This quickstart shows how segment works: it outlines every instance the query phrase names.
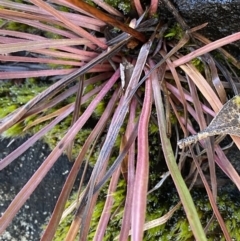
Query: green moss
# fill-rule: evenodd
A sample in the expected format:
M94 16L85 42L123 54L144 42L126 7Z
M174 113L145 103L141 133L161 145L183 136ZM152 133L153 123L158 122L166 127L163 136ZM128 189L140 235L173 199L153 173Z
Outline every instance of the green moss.
M183 208L181 208L175 212L173 216L169 221L162 225L155 227L144 232L144 241L153 241L157 240L162 241L193 241L194 238L185 214ZM148 196L146 221L150 221L159 218L168 212L179 200L174 188L167 187L165 192L163 191L157 191L149 196ZM123 211L123 207L126 191L126 185L124 180L121 180L116 191L112 196L115 202L110 213L113 215L106 230L105 235L103 240L113 240L120 233ZM233 198L223 194L221 197L218 197L218 203L224 200L225 204L225 211L221 213L225 221L226 225L231 237L235 240L239 240L240 234L239 228L240 223L239 214L240 203ZM197 208L199 216L204 227L212 216L212 212L208 202L207 195L200 190L193 192L193 198ZM101 192L99 200L96 206L91 220L91 225L88 240L93 240L102 211L103 211L107 190L106 186ZM207 235L208 240L215 241L224 240L220 227L216 220L210 225ZM60 225L59 230L64 230L64 224L70 226L69 216L66 221ZM59 239L65 236L59 236Z
M37 29L28 25L21 23L10 21L3 27L8 30L17 31L29 33L34 33L39 30L37 30Z
M151 122L149 125L149 132L150 134L159 133L159 129L158 126Z
M9 82L1 82L0 85L0 118L2 118L11 113L26 103L39 93L48 87L45 85L39 85L35 84L33 79L28 79L30 80L26 80L23 84L16 85ZM25 128L25 126L26 122L22 122L15 125L6 131L1 135L4 137L15 137L19 135L23 135L23 128Z
M16 31L25 31L26 29L26 25L24 24L13 22L9 22L5 27L7 28L5 29Z
M17 123L19 124L16 124L11 127L7 130L2 133L2 137L9 138L22 136L23 134L22 129L23 131L23 124L21 123Z
M166 38L170 38L170 39L174 38L177 39L181 39L183 36L183 31L180 26L179 24L175 24L175 25L167 30L167 32L164 37Z
M91 0L86 0L84 1L90 5L95 7L97 5Z
M4 25L6 22L6 20L2 19L0 19L0 24L1 28L3 24ZM1 6L0 8L1 10Z
M177 125L178 121L176 115L172 113L170 113L170 120L171 124L175 125L176 123Z
M111 211L111 214L115 213L117 209L117 214L112 216L109 222L109 224L106 230L106 233L103 240L112 240L119 234L119 230L120 230L123 211L123 207L122 202L124 200L126 193L125 194L126 188L125 181L121 180L118 184L116 192L111 195L114 199L114 204ZM92 240L95 234L97 228L98 222L102 213L104 207L104 203L106 196L107 190L106 185L105 187L102 191L98 202L94 210L93 216L91 220L91 227L88 238L89 241Z
M23 3L25 1L21 0L12 0L15 2L19 3Z
M45 64L51 68L49 69L70 69L74 66L71 65L69 65L63 64L65 65L60 64L49 63ZM67 60L65 59L61 58L63 59L61 60Z
M58 34L51 32L45 32L44 35L46 38L53 39L62 39L62 36Z
M17 109L17 105L15 104L9 104L5 105L5 108L1 108L0 113L0 118L2 118L9 114L10 113L11 113L15 110ZM0 98L0 102L2 101L1 99L3 98Z
M33 98L35 96L40 93L49 86L46 84L42 84L38 83L35 79L29 79L18 85L8 82L0 82L0 114L1 118L2 118L23 105ZM14 137L28 133L29 134L35 134L48 124L49 124L51 120L47 120L29 128L28 127L26 131L22 131L34 121L43 116L54 112L63 106L70 103L74 102L76 97L72 96L65 100L61 103L54 107L32 116L27 117L23 122L19 123L6 131L2 135L2 137ZM58 124L52 129L43 137L44 141L48 144L51 149L55 148L55 147L68 131L71 125L72 121L72 116L70 115ZM74 147L72 151L73 157L77 156L86 140L90 134L92 130L91 124L94 127L96 121L93 117L92 121L93 123L88 122L90 128L86 126L79 132L74 140ZM101 115L104 110L104 101L99 103L98 107L95 112L93 116L97 118ZM89 159L90 165L94 165L98 154L98 150L97 149ZM95 87L93 86L87 90Z
M65 12L69 12L70 10L68 7L60 5L59 7L58 5L58 9L61 11Z
M191 63L197 68L200 73L202 73L204 70L204 65L200 59L198 58L196 58L192 60Z
M66 218L62 220L62 221L58 227L58 228L56 232L53 240L56 241L60 241L65 240L65 237L68 232L69 229L73 218L73 213L70 213ZM65 206L65 208L68 208L73 202L77 197L77 193L74 193L67 202ZM45 228L44 226L43 229ZM77 238L76 240L78 240Z
M97 105L97 106L94 111L94 117L98 118L101 117L101 116L103 113L105 109L106 105L105 106L105 101L100 101Z

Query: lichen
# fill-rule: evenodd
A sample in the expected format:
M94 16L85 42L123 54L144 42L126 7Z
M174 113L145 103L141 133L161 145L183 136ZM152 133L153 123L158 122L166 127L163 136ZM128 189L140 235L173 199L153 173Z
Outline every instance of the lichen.
M127 0L122 1L118 0L107 0L103 1L105 2L111 6L121 11L126 15L131 11L131 1Z

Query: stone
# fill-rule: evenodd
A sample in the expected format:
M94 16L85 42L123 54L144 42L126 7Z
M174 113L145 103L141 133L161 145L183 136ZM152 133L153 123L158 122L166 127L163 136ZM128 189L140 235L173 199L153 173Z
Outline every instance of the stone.
M198 31L211 40L216 40L240 31L239 27L240 17L240 0L180 0L175 0L174 3L180 14L191 28L202 24L207 22L208 24L205 28L200 31ZM240 46L240 41L237 41L231 44L231 52L234 53L235 57L240 57L238 50ZM161 0L160 2L160 10L161 16L169 18L173 18L173 15L168 12L166 15L166 8Z
M44 225L50 216L53 210L59 195L69 172L73 164L69 162L67 156L63 155L56 162L53 167L36 189L19 212L5 232L0 237L0 241L15 241L28 240L35 241L40 240L40 236L42 231L42 225ZM50 152L49 146L41 141L38 141L23 154L0 172L0 213L2 214L6 209L13 199L46 158ZM25 141L27 137L23 138L18 138L13 141L6 139L0 140L0 160ZM82 171L80 171L76 185L74 190L77 190ZM89 177L90 173L88 171L86 176Z

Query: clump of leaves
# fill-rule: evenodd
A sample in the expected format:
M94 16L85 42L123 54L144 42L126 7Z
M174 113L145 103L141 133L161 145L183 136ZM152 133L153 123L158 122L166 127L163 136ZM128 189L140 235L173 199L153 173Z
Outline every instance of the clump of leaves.
M27 4L1 0L0 18L3 19L2 25L7 27L0 30L1 40L0 53L4 68L0 73L0 79L22 79L32 77L48 77L43 81L50 81L52 85L1 119L0 126L1 133L17 125L21 125L26 129L45 123L28 141L0 162L0 169L4 168L40 138L44 136L65 119L68 123L68 127L50 154L28 182L14 199L2 216L0 222L0 232L4 231L18 211L63 152L75 160L59 198L49 223L41 239L50 241L53 237L80 167L84 160L88 160L95 155L96 160L90 180L77 200L75 207L74 219L65 240L74 240L80 228L79 240L86 240L91 226L91 220L101 187L110 179L103 210L93 240L103 240L112 213L108 210L114 210L114 191L123 180L127 185L125 200L121 207L123 213L119 233L119 240L127 240L130 233L133 240L142 240L144 230L154 226L144 224L147 211L148 184L151 183L149 169L151 165L150 152L151 141L148 136L157 132L150 127L156 125L161 143L158 147L162 153L168 170L160 172L164 174L163 181L171 175L179 196L195 239L206 240L206 236L194 205L188 188L180 172L187 156L194 161L188 177L200 175L207 191L213 212L227 241L231 239L216 204L217 190L216 185L215 162L240 189L239 177L219 145L217 138L211 146L209 138L199 142L196 147L190 147L179 152L176 142L179 134L187 136L205 128L227 100L225 91L230 72L214 59L210 52L217 49L238 68L238 62L219 47L240 39L240 32L212 43L196 32L202 25L190 30L169 1L163 1L174 13L183 33L174 38L176 34L164 38L167 27L161 20L156 17L158 1L151 1L149 8L146 12L138 1L133 1L136 18L130 19L109 5L101 2L100 9L81 1L52 0L47 2L39 0L30 0ZM72 156L78 133L90 124L91 128L82 147ZM206 155L208 160L210 176L211 190L201 169L202 159ZM156 225L162 225L169 219L180 204L163 216L150 221ZM200 56L205 70L200 72L190 61ZM29 31L24 27L20 30L8 28L10 22L17 22L31 27ZM233 137L234 142L240 148L240 138ZM24 122L34 116L34 122ZM117 28L122 31L110 31ZM153 189L162 186L162 182ZM176 136L171 135L175 130ZM72 115L71 121L67 118ZM116 145L118 139L120 144Z

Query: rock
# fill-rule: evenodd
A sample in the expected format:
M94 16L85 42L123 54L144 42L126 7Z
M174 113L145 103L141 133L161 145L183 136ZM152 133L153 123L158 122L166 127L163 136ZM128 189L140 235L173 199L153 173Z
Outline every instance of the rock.
M72 165L68 160L66 156L61 156L47 175L21 209L11 224L4 233L0 236L0 240L5 241L9 240L14 241L28 240L29 241L40 240L40 235L42 231L41 226L45 223L47 218L49 218L53 210L58 197ZM50 152L48 146L40 141L39 141L17 159L4 169L0 171L0 212L3 213L16 195L39 167ZM16 139L9 147L10 139L4 139L0 141L0 160L26 140L26 138L22 139ZM79 183L80 173L78 179L77 186Z
M204 29L199 32L203 34L211 40L215 40L232 34L240 31L239 25L240 19L240 4L239 0L180 0L182 1L176 0L174 2L181 15L185 20L187 24L191 27L197 26L207 22L209 24ZM231 52L235 52L235 56L239 56L239 50L237 54L235 47L240 47L240 41L238 41L233 43L231 47L235 50ZM164 17L165 15L166 10L163 3L160 3L160 10L163 14ZM168 12L167 16L171 16Z

